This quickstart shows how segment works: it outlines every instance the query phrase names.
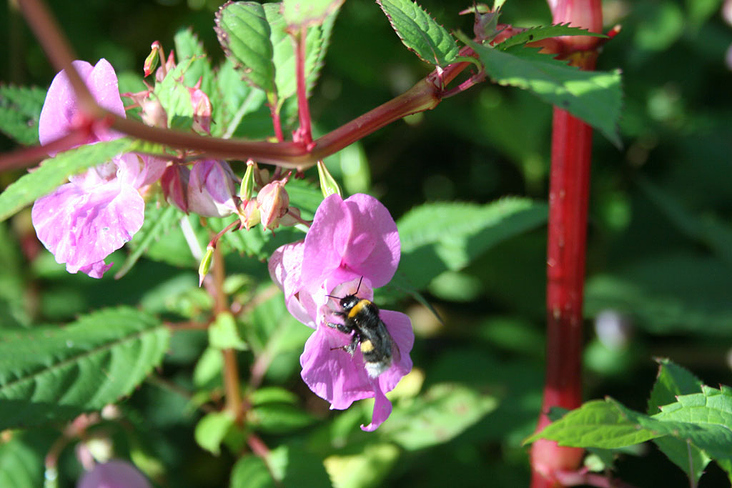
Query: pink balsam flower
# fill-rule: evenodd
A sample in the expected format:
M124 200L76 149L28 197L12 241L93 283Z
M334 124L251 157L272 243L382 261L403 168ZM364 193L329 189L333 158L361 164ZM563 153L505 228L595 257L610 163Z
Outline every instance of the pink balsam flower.
M144 218L144 200L139 190L159 179L165 167L165 160L127 153L117 156L81 174L71 176L68 183L36 201L32 210L32 220L39 239L54 255L57 262L65 264L70 274L80 271L99 279L112 265L104 262L107 256L124 245L141 228ZM76 130L83 121L84 115L80 110L66 73L62 71L54 79L49 89L39 120L39 138L43 145ZM103 58L93 67L85 61L74 61L74 65L94 97L101 106L124 118L125 113L118 88L117 78L113 67ZM100 126L91 132L87 144L116 139L120 135Z
M410 354L414 340L410 319L405 314L381 309L379 314L394 344L392 361L389 368L374 377L367 371L363 355L358 346L350 354L344 347L351 343L352 335L340 331L332 324L343 323L344 318L333 312L340 312L340 298L356 293L359 299L373 300L373 289L386 285L394 275L400 258L400 243L396 225L386 208L372 196L357 194L344 201L335 194L326 198L319 206L305 240L280 247L272 256L269 265L271 277L284 292L287 308L297 319L316 330L306 342L301 359L303 380L317 395L330 402L332 409L347 409L354 401L373 397L375 401L371 423L360 427L366 431L373 431L387 419L393 407L385 395L413 368Z
M105 463L98 464L90 471L86 472L77 483L77 488L151 488L151 484L147 479L135 466L128 462L121 460L113 459Z

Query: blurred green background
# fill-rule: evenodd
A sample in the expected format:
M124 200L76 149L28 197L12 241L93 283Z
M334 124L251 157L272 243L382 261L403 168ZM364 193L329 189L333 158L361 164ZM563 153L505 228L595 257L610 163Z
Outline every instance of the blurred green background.
M594 141L587 268L585 385L587 399L609 395L642 412L657 370L652 357L667 357L695 372L706 384L732 384L732 68L725 61L732 42L732 27L723 19L721 0L604 1L606 29L621 23L623 31L603 48L597 69L623 69L625 104L620 128L624 146L619 150L597 134ZM530 475L522 439L532 431L540 404L543 375L543 348L546 228L540 228L492 248L463 271L446 273L432 282L424 294L445 320L443 325L418 304L399 305L411 314L417 336L413 359L424 375L425 387L447 381L464 383L500 399L498 408L451 442L407 452L392 463L380 463L378 440L360 440L375 450L373 471L386 470L389 474L380 486L526 486ZM397 122L362 141L362 152L352 152L334 169L350 192L367 190L381 199L396 219L424 201L465 201L485 203L510 194L547 199L551 109L530 94L485 83L444 102L434 110ZM400 93L427 74L430 69L402 46L376 4L371 1L347 0L339 16L321 80L312 97L312 115L321 133L331 130ZM176 30L190 25L216 61L223 58L213 31L213 14L221 3L203 0L153 1L54 0L49 3L80 58L93 62L104 56L121 72L139 73L152 41L159 40L169 50ZM34 286L46 320L61 320L90 309L121 301L134 305L146 290L139 282L105 280L103 290L86 277L44 272L36 270L19 272ZM0 12L0 80L46 87L55 74L18 13L6 2ZM635 486L688 486L683 473L650 447L642 456L622 456L617 475ZM227 475L227 454L216 460L190 443L192 424L182 416L170 420L169 429L188 441L192 451L168 456L170 462L199 470L193 486L221 486ZM536 0L509 0L501 20L523 27L550 22L547 4ZM456 15L469 1L422 0L421 5L449 29L471 32L473 19ZM179 270L147 261L132 276L178 277ZM725 478L715 465L703 476L701 486L724 486ZM174 375L185 349L203 336L176 350L165 369ZM303 390L296 371L287 371L285 385ZM140 404L160 392L143 387ZM243 265L266 278L262 263ZM0 149L16 147L0 135ZM597 324L595 318L602 311L614 311ZM1 175L3 187L18 174ZM13 225L27 229L21 214ZM464 481L455 485L456 472Z

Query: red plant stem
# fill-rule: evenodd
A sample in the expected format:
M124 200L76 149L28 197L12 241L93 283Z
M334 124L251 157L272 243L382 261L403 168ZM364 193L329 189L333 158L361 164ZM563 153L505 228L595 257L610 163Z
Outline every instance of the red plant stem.
M312 135L311 122L307 92L307 82L305 74L307 27L303 24L297 34L293 35L293 39L295 52L297 91L299 120L300 124L299 134L300 140L305 146L309 146L312 141Z
M592 136L592 128L562 109L554 107L553 119L547 258L547 358L545 386L541 412L537 428L538 432L551 422L546 414L553 407L575 409L582 404L582 380L581 371L583 328L583 301L586 249L586 232L589 194ZM559 447L556 442L541 439L533 444L531 452L532 488L539 488L563 486L568 473L576 472L580 467L584 451L578 448ZM552 4L554 23L568 22L597 32L601 27L600 0L556 0ZM570 59L570 63L586 70L594 70L597 44L592 44L592 38L557 39L564 49L562 55Z

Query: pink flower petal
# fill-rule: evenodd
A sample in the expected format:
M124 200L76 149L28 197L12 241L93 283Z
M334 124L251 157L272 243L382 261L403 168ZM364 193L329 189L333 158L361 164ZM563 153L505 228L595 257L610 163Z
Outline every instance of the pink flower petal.
M331 403L331 409L346 409L355 401L374 396L374 385L367 376L361 353L357 348L352 357L346 350L336 349L350 343L350 337L334 329L325 326L317 328L305 344L304 352L301 356L302 378L314 393Z
M39 139L42 144L46 144L66 135L77 127L83 117L78 105L76 96L65 72L62 71L56 75L49 88L39 119ZM113 67L105 59L101 59L94 68L86 61L74 61L73 64L86 84L95 100L104 108L120 116L125 117L124 107L119 92L116 74ZM115 139L121 135L100 126L89 139L86 143Z
M85 473L77 484L77 488L150 488L151 485L144 475L134 467L131 463L120 460L111 460L103 464L97 464L92 470Z
M369 278L374 288L380 288L391 280L398 266L400 258L400 242L396 224L387 209L377 199L365 194L356 194L344 201L352 218L352 230L346 251L343 255L342 261L345 265L356 273Z
M363 431L372 432L376 430L390 415L392 411L392 405L378 385L375 389L375 400L371 423L365 426L363 425L360 426Z
M306 236L301 280L305 283L321 282L341 265L342 257L348 248L352 225L350 215L340 196L333 194L323 200L317 210L313 222Z
M380 310L380 316L398 349L399 360L394 363L390 368L378 377L378 381L381 388L384 392L388 392L394 389L401 379L404 376L411 371L413 364L410 355L414 342L414 334L410 318L406 315L399 312L387 310Z
M89 276L99 277L106 257L132 238L142 225L144 217L144 201L137 190L127 185L121 185L116 179L90 190L83 188L73 183L63 185L50 194L36 201L32 210L32 218L38 237L47 249L52 252L59 263L65 263L70 273L89 270L94 273Z

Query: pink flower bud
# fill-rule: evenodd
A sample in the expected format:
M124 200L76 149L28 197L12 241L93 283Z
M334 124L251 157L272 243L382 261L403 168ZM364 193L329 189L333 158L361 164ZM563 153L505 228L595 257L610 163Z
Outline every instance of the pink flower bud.
M254 226L260 223L261 217L259 209L256 200L249 200L244 203L240 212L240 220L247 230L249 230Z
M206 217L223 217L236 211L237 207L234 199L238 188L238 181L227 162L215 160L204 160L194 164L190 171L187 193L188 210Z
M184 166L174 164L166 168L161 177L160 181L164 196L169 203L188 213L189 209L188 202L188 194L187 190L190 172L190 169Z
M151 488L151 485L144 475L130 463L122 460L112 460L103 464L97 464L92 470L85 473L77 484L77 488Z
M211 103L208 96L200 88L201 81L200 78L195 87L189 89L193 111L193 130L210 135L211 114L212 110Z
M280 224L280 219L287 213L289 205L289 196L285 188L288 179L286 176L284 179L272 181L263 187L259 192L257 196L257 202L259 209L262 223L266 229L275 230Z

